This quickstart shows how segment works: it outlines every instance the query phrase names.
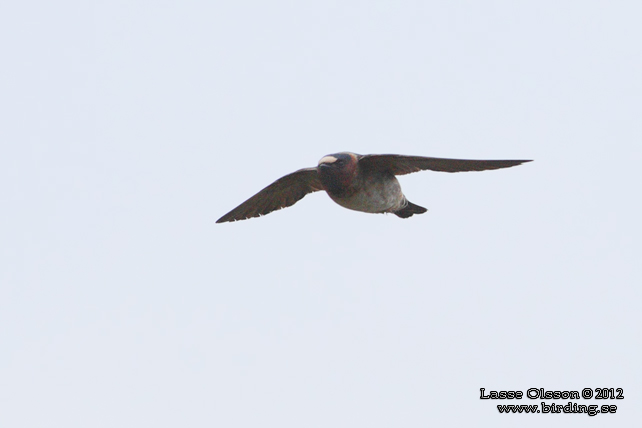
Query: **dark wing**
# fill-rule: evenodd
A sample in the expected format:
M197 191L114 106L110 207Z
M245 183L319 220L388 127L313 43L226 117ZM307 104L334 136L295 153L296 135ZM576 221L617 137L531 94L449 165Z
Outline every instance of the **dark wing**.
M216 223L220 223L232 221L242 220L267 214L273 211L293 205L307 194L312 192L324 190L318 178L317 172L317 168L305 168L284 176L268 186L219 219Z
M396 175L402 175L425 170L429 170L445 172L479 171L505 168L518 165L531 160L469 160L411 156L385 154L383 155L365 155L360 158L359 164L364 170L389 171Z

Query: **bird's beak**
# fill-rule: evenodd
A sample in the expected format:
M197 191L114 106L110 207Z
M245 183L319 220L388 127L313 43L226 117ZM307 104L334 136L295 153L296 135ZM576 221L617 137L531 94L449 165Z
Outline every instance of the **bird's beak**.
M330 165L331 164L337 161L337 158L333 156L330 155L326 156L319 160L318 167L329 167Z

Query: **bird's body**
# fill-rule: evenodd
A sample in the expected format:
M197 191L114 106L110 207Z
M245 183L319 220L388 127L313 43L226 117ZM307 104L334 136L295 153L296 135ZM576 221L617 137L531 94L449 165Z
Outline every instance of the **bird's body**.
M240 220L263 215L278 209L293 205L308 193L325 190L333 201L348 209L370 213L393 213L402 218L424 213L427 209L411 203L405 197L396 176L427 169L444 172L477 171L502 168L518 165L529 161L521 160L465 160L396 155L359 155L348 151L323 157L316 168L305 168L285 176L276 181L218 220L217 223Z
M348 192L337 194L331 191L326 190L331 199L343 207L354 210L370 213L388 213L397 211L404 207L405 203L405 197L402 192L399 182L393 174L371 174L366 177L361 177L357 185Z
M338 153L340 154L326 156L319 162L318 173L319 179L330 198L338 204L349 209L370 213L394 212L404 207L405 199L398 181L394 175L387 171L362 171L359 167L357 155L353 153ZM335 165L343 167L344 173L339 172ZM336 164L342 161L346 163Z

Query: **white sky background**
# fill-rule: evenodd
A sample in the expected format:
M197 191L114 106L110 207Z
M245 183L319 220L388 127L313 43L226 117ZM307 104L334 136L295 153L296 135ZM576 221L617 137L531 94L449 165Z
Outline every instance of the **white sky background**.
M99 5L7 2L0 7L0 145L0 426L5 427L226 427L636 426L642 418L642 266L640 194L642 151L642 4L636 1L345 2L167 2L130 0ZM324 155L342 150L480 159L535 159L533 163L499 171L452 174L425 172L399 178L409 200L430 210L407 220L347 211L317 192L288 209L240 223L215 224L215 220L280 176L315 163ZM619 406L615 415L499 415L495 402L479 400L480 387L497 390L623 388L625 399L605 402ZM599 400L579 400L580 404L605 404ZM514 404L540 404L526 398Z

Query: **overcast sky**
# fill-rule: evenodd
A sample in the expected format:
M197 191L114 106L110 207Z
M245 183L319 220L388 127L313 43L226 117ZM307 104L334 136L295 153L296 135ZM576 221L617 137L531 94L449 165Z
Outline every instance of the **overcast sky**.
M638 1L269 1L127 1L99 2L6 2L0 8L0 253L0 426L9 428L62 427L473 427L632 427L642 419L642 246L640 193L642 157L642 4ZM407 220L344 210L319 191L290 208L248 221L214 224L221 216L276 179L299 168L314 166L323 155L345 150L361 153L393 153L458 158L535 160L531 163L503 170L454 174L423 172L399 178L409 200L430 210ZM599 387L623 389L624 400L571 400L581 405L617 404L616 414L499 414L496 402L479 399L480 389L525 391L531 387L575 391ZM540 404L542 400L521 399L513 404Z

